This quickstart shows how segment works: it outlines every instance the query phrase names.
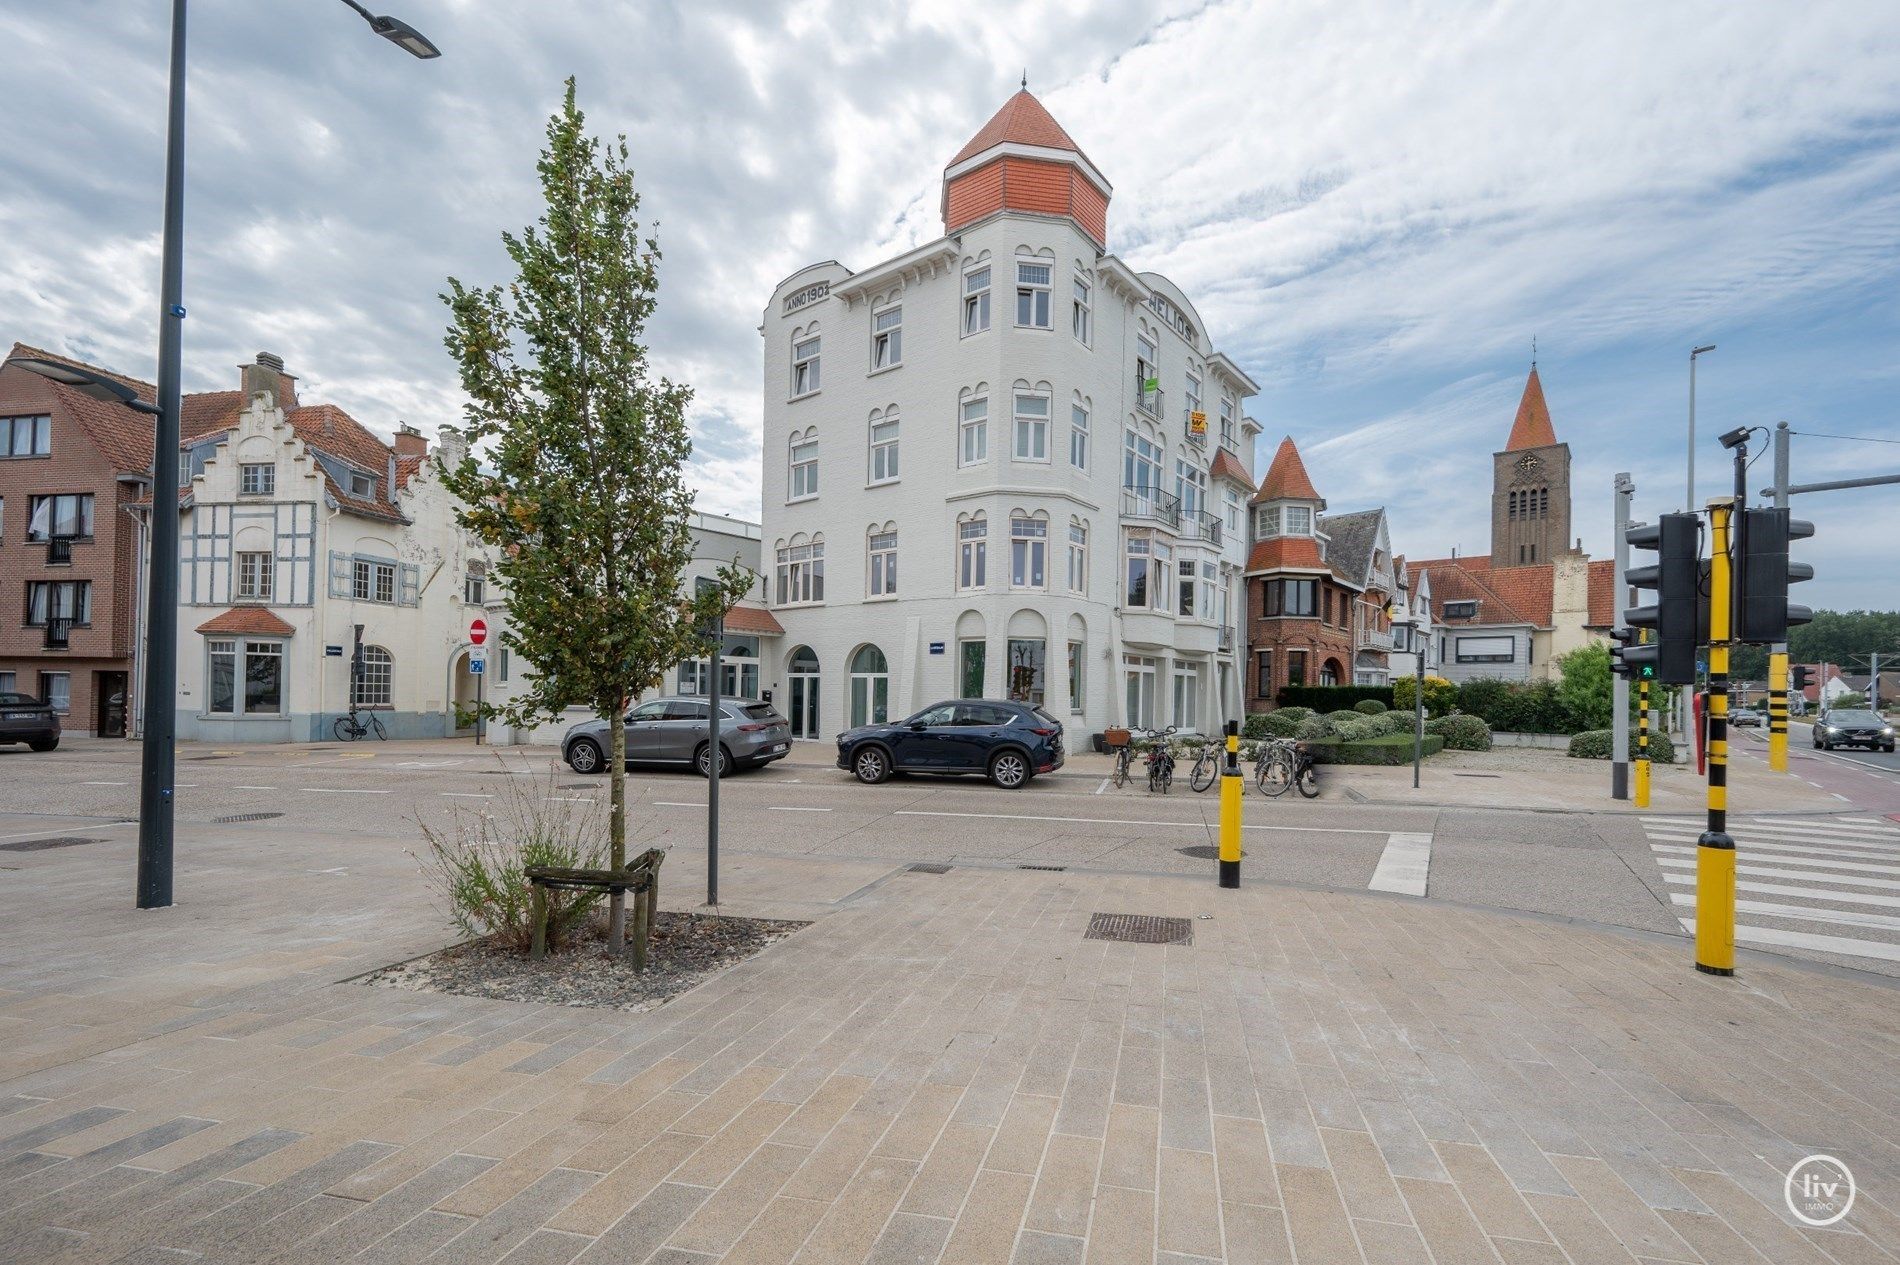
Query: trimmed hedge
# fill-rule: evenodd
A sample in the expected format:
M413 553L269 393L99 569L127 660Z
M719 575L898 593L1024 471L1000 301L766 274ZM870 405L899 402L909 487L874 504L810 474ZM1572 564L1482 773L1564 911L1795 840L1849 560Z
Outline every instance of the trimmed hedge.
M1411 734L1393 734L1359 740L1312 742L1307 747L1317 763L1344 765L1404 765L1412 762L1414 754L1414 740ZM1420 749L1425 756L1435 755L1446 746L1443 736L1427 734Z
M1268 736L1286 738L1297 738L1301 725L1312 716L1304 708L1289 708L1266 714L1263 737Z
M1492 748L1491 729L1479 717L1458 713L1427 721L1426 730L1428 735L1438 735L1443 737L1446 748L1456 750L1485 751Z
M1389 708L1392 704L1392 688L1388 686L1341 685L1337 686L1290 686L1278 690L1277 701L1281 706L1303 706L1322 713L1351 708L1361 701L1369 699L1383 703Z
M1604 729L1580 732L1572 737L1567 754L1573 758L1609 760L1613 754L1613 730ZM1674 762L1674 747L1666 734L1652 732L1650 736L1650 762L1669 764ZM1636 757L1636 737L1632 733L1630 752L1632 760Z
M1581 726L1568 703L1562 698L1557 685L1548 681L1521 683L1492 678L1480 678L1464 682L1458 689L1457 709L1482 720L1492 729L1509 732L1557 735L1577 732Z
M1353 705L1353 710L1369 715L1383 714L1391 709L1387 704L1377 699L1363 699Z
M1241 736L1245 739L1257 740L1267 736L1271 733L1268 722L1273 713L1263 712L1254 712L1245 714L1241 728Z

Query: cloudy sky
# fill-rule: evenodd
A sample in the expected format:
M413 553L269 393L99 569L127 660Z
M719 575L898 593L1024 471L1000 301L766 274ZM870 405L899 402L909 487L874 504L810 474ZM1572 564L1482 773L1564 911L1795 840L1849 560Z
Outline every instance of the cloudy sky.
M458 405L437 296L447 275L485 284L507 275L497 235L537 214L533 161L568 73L596 130L625 133L667 258L653 348L665 371L697 387L695 479L704 509L758 515L761 306L777 280L816 258L862 267L937 235L940 168L1029 72L1030 85L1114 183L1110 248L1138 268L1164 271L1194 297L1217 343L1265 385L1250 407L1271 441L1292 432L1333 509L1388 505L1398 548L1416 555L1487 549L1489 452L1506 436L1535 339L1551 412L1576 461L1575 526L1593 553L1608 550L1611 475L1632 471L1642 516L1681 507L1689 347L1716 342L1700 373L1700 496L1725 486L1715 434L1738 425L1793 425L1797 481L1900 471L1900 5L1851 3L1495 3L912 0L909 4L758 0L376 0L437 40L446 56L421 64L378 39L337 0L195 0L192 19L186 387L235 387L237 364L261 348L282 354L310 397L335 401L375 428L454 421ZM152 375L168 9L163 0L0 0L10 121L0 152L0 336L62 349L141 376ZM1818 523L1812 605L1900 607L1900 489L1871 489L1797 502Z

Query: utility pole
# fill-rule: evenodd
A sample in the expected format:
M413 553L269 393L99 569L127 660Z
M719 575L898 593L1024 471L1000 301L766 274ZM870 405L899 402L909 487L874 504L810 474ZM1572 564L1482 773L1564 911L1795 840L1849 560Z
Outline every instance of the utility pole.
M1769 763L1773 771L1786 772L1788 768L1788 693L1789 673L1787 641L1783 640L1771 644L1769 658ZM1787 510L1790 467L1790 431L1787 421L1779 422L1774 433L1774 485L1771 493L1773 507Z
M1613 739L1612 794L1614 800L1629 799L1629 736L1628 678L1616 673L1612 678L1613 706ZM1629 547L1626 539L1634 486L1627 471L1615 475L1613 505L1614 531L1614 581L1618 588L1624 588L1629 559ZM1615 604L1614 625L1615 630L1626 630L1623 601Z
M1734 934L1736 887L1735 843L1727 831L1727 689L1732 613L1730 527L1733 502L1725 498L1710 502L1711 556L1709 603L1708 687L1707 824L1697 843L1695 961L1697 971L1725 976L1734 974Z

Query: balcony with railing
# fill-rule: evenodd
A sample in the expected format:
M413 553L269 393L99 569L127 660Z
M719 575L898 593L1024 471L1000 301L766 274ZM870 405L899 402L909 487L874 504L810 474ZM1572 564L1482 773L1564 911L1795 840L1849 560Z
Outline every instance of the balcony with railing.
M1161 522L1171 528L1178 528L1181 520L1180 504L1178 498L1155 487L1134 486L1123 488L1121 512L1124 519L1143 519Z
M44 626L44 646L48 649L68 649L73 620L69 617L54 617L48 619Z
M1223 652L1232 650L1235 643L1235 629L1231 626L1221 626L1218 631L1218 648Z
M1187 509L1181 511L1182 529L1197 537L1216 546L1222 545L1224 525L1219 516L1208 511Z
M46 566L69 566L72 562L72 547L74 538L70 536L51 536L47 541Z
M1357 648L1379 651L1391 651L1394 647L1394 638L1392 630L1367 627L1363 627L1359 630L1356 640Z
M1138 384L1136 400L1138 408L1148 416L1159 419L1163 416L1163 393L1159 388L1148 390Z

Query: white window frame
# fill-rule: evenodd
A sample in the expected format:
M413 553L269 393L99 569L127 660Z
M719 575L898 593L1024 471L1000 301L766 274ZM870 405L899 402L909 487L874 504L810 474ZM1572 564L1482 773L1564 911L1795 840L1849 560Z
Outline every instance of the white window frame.
M480 606L484 604L486 599L486 583L487 573L485 567L477 564L465 569L463 604Z
M903 317L902 302L897 302L871 312L871 372L876 373L902 365L902 333Z
M275 718L284 716L288 689L286 644L280 639L232 637L207 639L205 653L206 672L204 697L205 715L237 717L253 716ZM278 705L273 711L254 711L249 708L246 688L250 675L249 659L254 656L275 658L277 665ZM227 709L216 708L212 687L215 661L222 654L232 659L231 706Z
M888 598L897 596L897 571L898 533L894 526L883 529L873 529L869 535L867 551L869 567L866 592L873 598Z
M250 496L265 496L274 495L275 485L275 463L252 463L246 462L239 465L240 483L239 494Z
M1292 536L1310 536L1313 532L1313 521L1311 506L1300 506L1290 505L1285 507L1284 524L1284 534Z
M1204 509L1208 475L1194 461L1177 457L1175 497L1184 516L1190 512L1198 513Z
M1037 259L1017 259L1016 264L1016 326L1020 328L1048 330L1052 328L1051 306L1054 261ZM1040 270L1040 280L1025 270Z
M351 679L351 700L356 707L386 710L393 707L393 656L384 646L364 644L362 658L362 676ZM372 651L380 658L372 657Z
M977 591L987 587L987 547L988 525L986 516L979 514L971 517L960 519L957 524L958 544L956 586L959 591Z
M1068 644L1068 678L1071 714L1079 715L1084 711L1086 682L1086 651L1085 642L1070 640Z
M1013 393L1013 458L1018 461L1048 463L1050 459L1048 437L1052 400L1050 393L1031 390L1019 390ZM1039 415L1033 411L1024 412L1025 401L1040 405L1042 411Z
M985 262L965 270L963 278L961 333L965 337L988 331L991 326L991 299L993 275L991 263Z
M51 414L35 414L0 417L0 458L21 458L51 456Z
M958 465L965 467L980 465L987 462L987 440L988 396L978 396L961 401L959 408L958 447Z
M1165 472L1165 451L1162 446L1138 430L1130 427L1125 433L1123 484L1130 490L1142 489L1154 494L1162 490L1161 480ZM1147 472L1152 467L1152 481L1142 482L1139 475Z
M360 471L350 470L348 474L348 490L350 495L366 499L373 499L376 495L377 481L375 476Z
M1073 289L1072 310L1072 336L1087 347L1092 344L1092 283L1079 273L1072 276Z
M1087 578L1088 525L1077 521L1072 521L1069 526L1067 558L1068 562L1068 587L1070 592L1080 594L1086 593Z
M1158 414L1160 394L1159 383L1158 342L1143 330L1137 334L1135 374L1136 380L1136 398L1138 407L1151 415ZM1158 384L1152 392L1145 385L1151 378Z
M1219 409L1219 441L1223 447L1232 448L1236 447L1235 424L1235 415L1237 408L1237 401L1231 392L1223 388L1221 395Z
M1240 528L1241 498L1239 492L1231 487L1224 490L1225 518L1226 531L1231 535L1237 534Z
M819 442L816 429L812 428L791 437L788 446L788 503L814 499L819 493Z
M791 400L801 399L821 391L822 334L813 334L807 338L796 339L792 346Z
M40 674L41 696L43 701L50 705L57 714L68 715L71 709L71 671L42 670ZM64 698L63 703L57 695L62 692L53 689L50 684L56 681L64 682Z
M802 544L777 547L775 555L775 607L820 605L824 603L824 540L820 538Z
M1048 521L1046 517L1023 514L1012 515L1010 522L1011 556L1010 587L1014 590L1047 591L1048 535Z
M352 594L354 600L394 605L397 597L397 563L355 556L352 560Z
M869 485L878 485L897 481L900 476L900 444L901 418L894 409L881 416L873 415L869 424Z
M1069 455L1071 467L1086 471L1088 467L1088 456L1090 424L1090 410L1082 403L1072 403L1072 410Z
M267 602L274 598L274 553L268 550L256 551L245 550L234 553L234 584L236 600Z

